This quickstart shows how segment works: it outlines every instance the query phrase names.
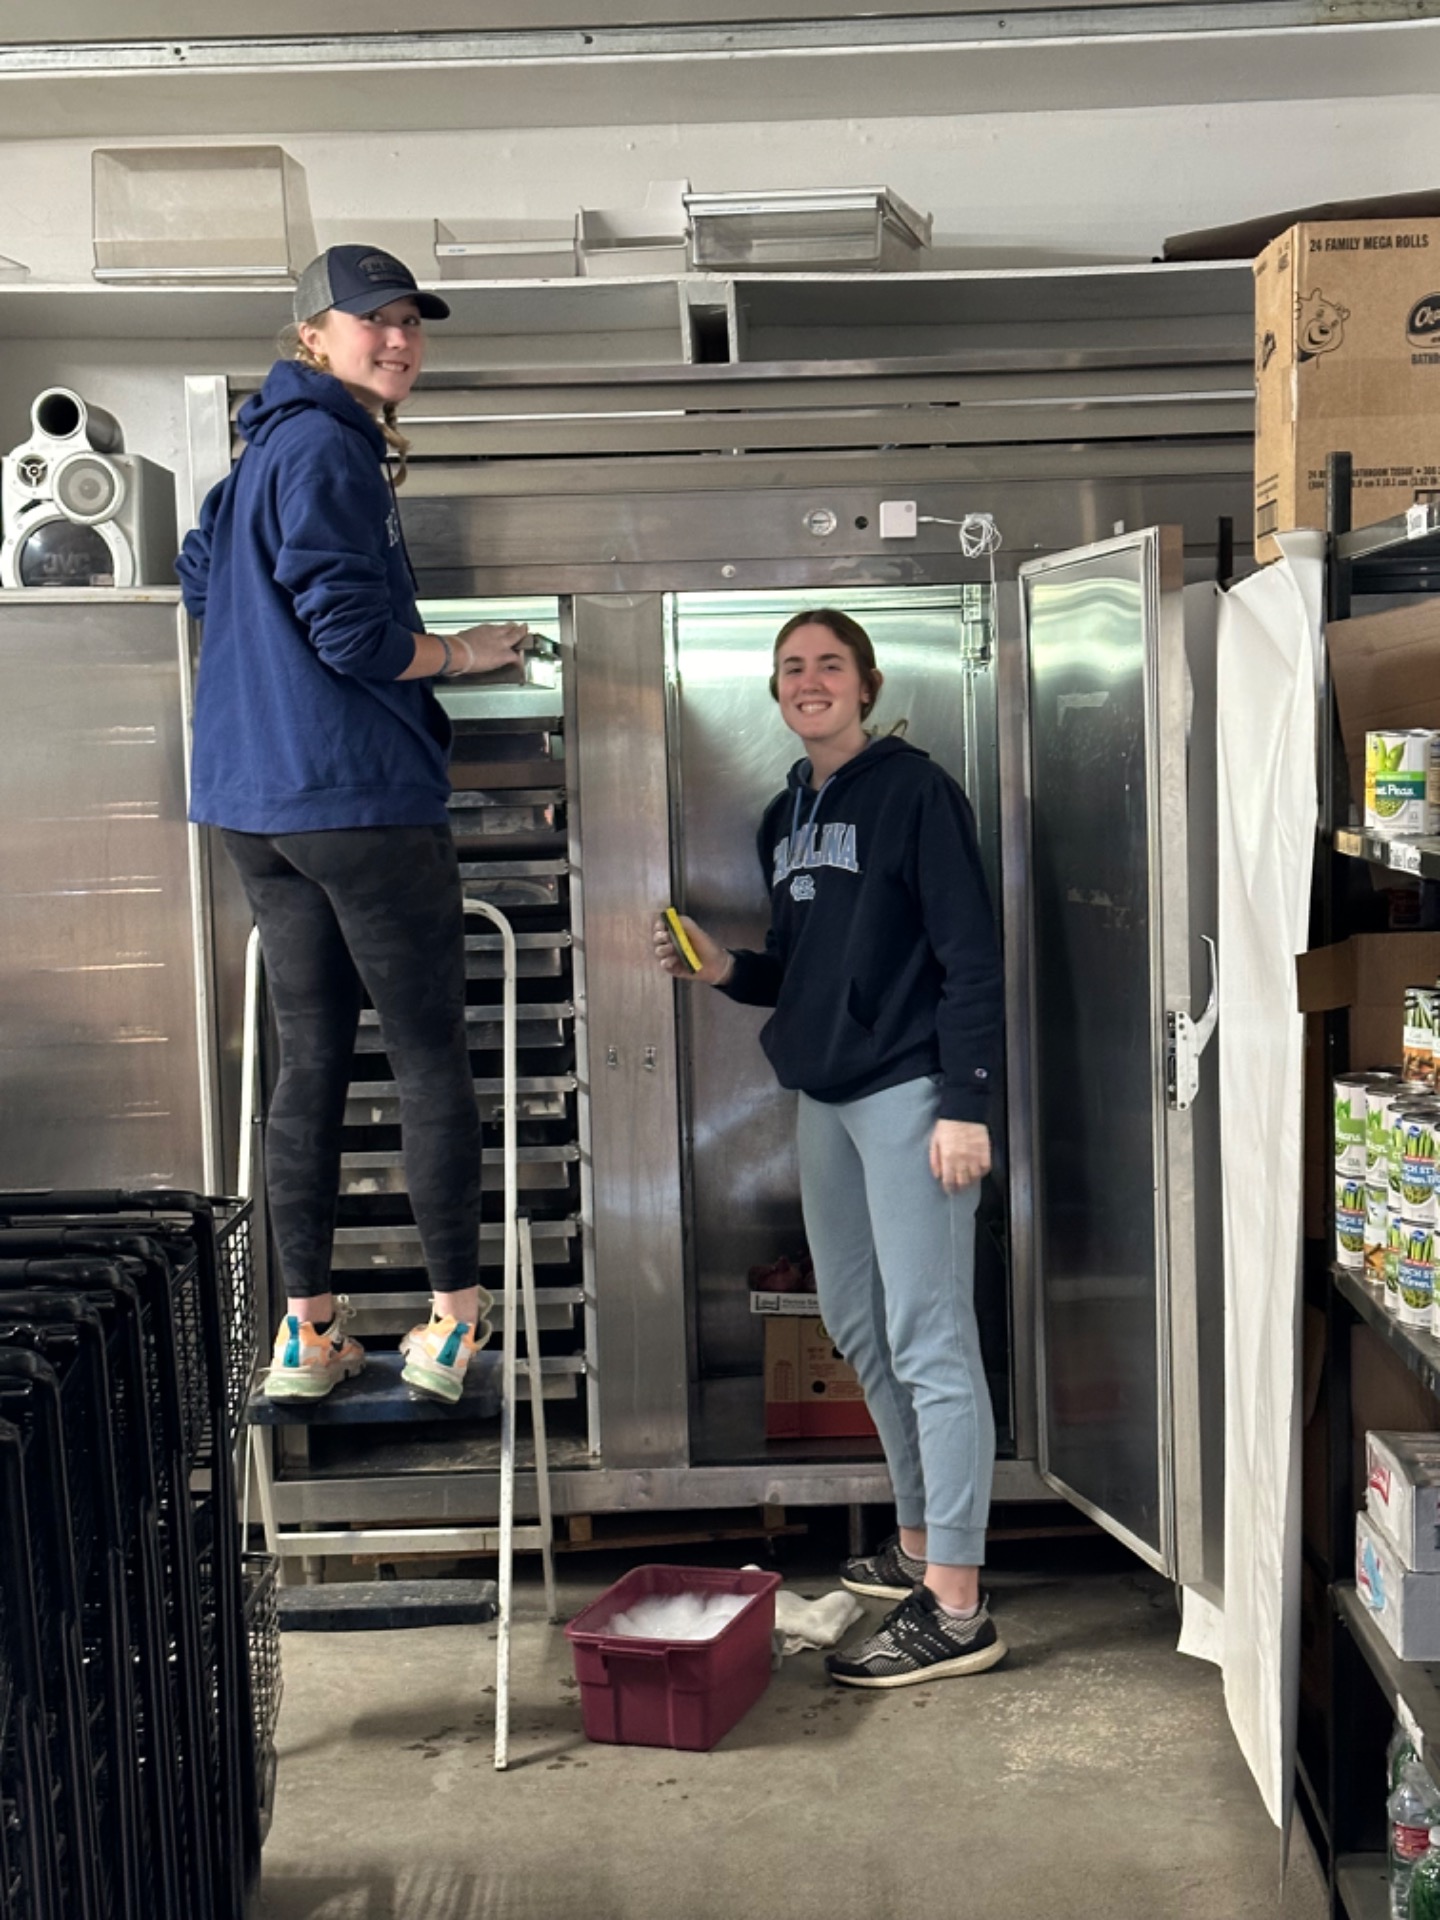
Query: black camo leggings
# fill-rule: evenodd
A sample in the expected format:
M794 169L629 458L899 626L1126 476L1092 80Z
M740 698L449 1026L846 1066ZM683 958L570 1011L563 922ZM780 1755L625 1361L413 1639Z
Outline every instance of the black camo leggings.
M281 1072L267 1116L267 1191L284 1288L291 1299L327 1294L339 1182L342 1122L364 986L375 1008L399 1090L405 1175L431 1285L438 1292L460 1291L478 1283L480 1204L480 1123L466 1041L463 914L457 857L449 827L383 827L264 836L223 830L222 837L256 918L280 1040Z

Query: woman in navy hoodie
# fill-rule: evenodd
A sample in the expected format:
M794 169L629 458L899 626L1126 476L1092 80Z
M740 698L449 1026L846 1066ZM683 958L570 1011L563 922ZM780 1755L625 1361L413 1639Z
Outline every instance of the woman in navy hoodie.
M469 1359L489 1334L479 1280L480 1126L466 1041L462 889L447 815L450 726L431 682L514 663L527 635L523 626L480 626L446 638L423 633L394 494L407 450L394 419L423 365L425 323L450 311L394 257L373 247L337 246L310 264L296 287L293 358L279 360L237 420L245 451L207 500L177 564L186 606L205 626L195 705L190 818L217 827L256 916L280 1038L282 1066L267 1120L267 1192L287 1302L266 1387L271 1398L316 1399L364 1366L363 1348L344 1332L349 1303L332 1295L330 1272L344 1108L363 988L374 1004L399 1088L407 1184L435 1297L431 1321L407 1336L404 1377L419 1394L458 1399Z
M871 739L864 726L883 685L868 634L846 614L825 608L795 615L776 639L771 691L806 752L763 818L757 847L773 910L764 953L725 950L691 921L684 921L702 966L692 974L657 923L655 952L672 977L709 982L739 1002L775 1008L760 1038L782 1085L799 1091L798 1136L803 1211L826 1331L856 1368L885 1450L897 1504L898 1532L873 1555L847 1562L842 1578L853 1591L899 1601L878 1632L827 1662L833 1679L853 1687L888 1688L988 1669L1006 1653L979 1588L996 1439L973 1302L974 1230L980 1182L991 1163L986 1117L999 1058L1003 980L970 807L957 784L922 752L895 738Z

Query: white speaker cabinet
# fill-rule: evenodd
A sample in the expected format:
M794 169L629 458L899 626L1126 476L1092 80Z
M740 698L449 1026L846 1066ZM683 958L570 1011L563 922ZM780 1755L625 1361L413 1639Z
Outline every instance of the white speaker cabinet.
M174 482L171 473L141 457L123 453L117 422L68 389L50 388L38 396L31 409L32 438L0 463L0 588L124 588L173 584L177 542Z

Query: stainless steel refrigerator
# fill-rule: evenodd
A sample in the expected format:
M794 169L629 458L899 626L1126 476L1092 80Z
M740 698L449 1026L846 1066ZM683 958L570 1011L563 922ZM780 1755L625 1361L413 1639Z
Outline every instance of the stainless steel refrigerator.
M170 1186L217 1192L233 1180L238 1124L234 1101L243 930L224 882L217 900L205 838L185 821L193 631L174 590L0 591L0 1184L7 1186Z

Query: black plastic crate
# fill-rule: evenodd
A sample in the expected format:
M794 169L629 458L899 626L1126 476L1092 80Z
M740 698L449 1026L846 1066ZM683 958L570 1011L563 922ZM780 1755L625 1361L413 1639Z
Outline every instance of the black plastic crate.
M158 1912L243 1920L247 1892L258 1876L261 1810L268 1774L257 1769L252 1681L231 1448L255 1358L256 1320L249 1203L210 1202L185 1193L54 1192L0 1195L0 1255L50 1256L48 1284L60 1287L83 1276L64 1271L88 1260L110 1301L115 1348L125 1359L115 1370L116 1460L133 1526L126 1535L127 1594L143 1595L150 1640L135 1651L145 1678L134 1721L147 1758L142 1814ZM95 1528L83 1488L73 1514L78 1538ZM167 1764L150 1766L164 1742Z
M29 1568L45 1706L45 1777L54 1816L60 1908L68 1917L105 1913L100 1884L100 1848L80 1606L67 1516L69 1501L60 1410L60 1382L49 1363L31 1352L0 1348L0 1415L21 1433Z
M227 1422L232 1439L239 1432L249 1394L260 1358L260 1323L254 1202L247 1200L215 1202L216 1248L219 1298L225 1337Z
M213 1812L222 1857L241 1864L247 1881L258 1870L261 1841L253 1743L253 1707L238 1546L233 1513L218 1489L192 1494L191 1537L195 1565L206 1751ZM239 1911L233 1886L217 1889L216 1915Z
M219 1364L223 1378L224 1426L230 1442L237 1434L259 1356L259 1304L257 1296L254 1201L247 1199L208 1199L193 1193L171 1190L54 1190L39 1192L0 1192L0 1221L62 1224L94 1221L172 1236L178 1231L191 1240L203 1294L219 1306ZM196 1436L203 1430L202 1341L187 1342L187 1354L197 1356L193 1373L187 1380L185 1403ZM186 1293L177 1304L191 1335L200 1330L199 1296Z
M5 1291L17 1263L0 1261L0 1346L17 1347L40 1355L53 1367L59 1383L60 1421L70 1505L60 1520L69 1527L82 1643L94 1804L101 1848L97 1869L104 1912L113 1920L148 1920L151 1905L149 1881L142 1868L140 1762L136 1742L136 1701L122 1524L113 1446L105 1328L96 1309L74 1294Z
M181 1911L227 1916L234 1844L216 1815L220 1786L214 1776L205 1673L201 1650L201 1618L190 1487L192 1472L201 1464L192 1449L197 1424L194 1396L205 1376L202 1362L185 1365L187 1341L204 1336L200 1283L191 1240L162 1222L147 1222L148 1231L137 1232L131 1220L107 1230L105 1221L94 1220L64 1235L72 1247L80 1242L126 1249L126 1267L139 1295L143 1373L137 1385L144 1409L155 1497L153 1538L168 1689L175 1816L176 1874L181 1890ZM228 1463L214 1476L223 1493L231 1485ZM195 1303L192 1317L177 1311L177 1300ZM12 1236L0 1233L0 1254L7 1250ZM214 1312L210 1316L212 1339L219 1339Z
M32 1559L25 1491L24 1437L14 1425L0 1420L0 1533L10 1550L0 1557L0 1877L0 1908L9 1920L61 1920L59 1875L46 1731L44 1681L30 1568Z
M187 1820L177 1702L181 1683L169 1625L171 1597L166 1590L160 1532L160 1501L149 1425L144 1312L135 1275L142 1263L132 1259L41 1258L58 1244L52 1231L0 1231L0 1259L22 1260L25 1287L89 1303L105 1326L112 1435L121 1524L133 1681L134 1733L141 1775L140 1829L142 1880L152 1914L169 1916L193 1911L209 1884L185 1868L194 1851L199 1809Z
M275 1740L283 1687L278 1591L279 1558L268 1553L251 1552L244 1555L244 1609L251 1688L256 1795L261 1840L267 1834L272 1816L277 1764Z

